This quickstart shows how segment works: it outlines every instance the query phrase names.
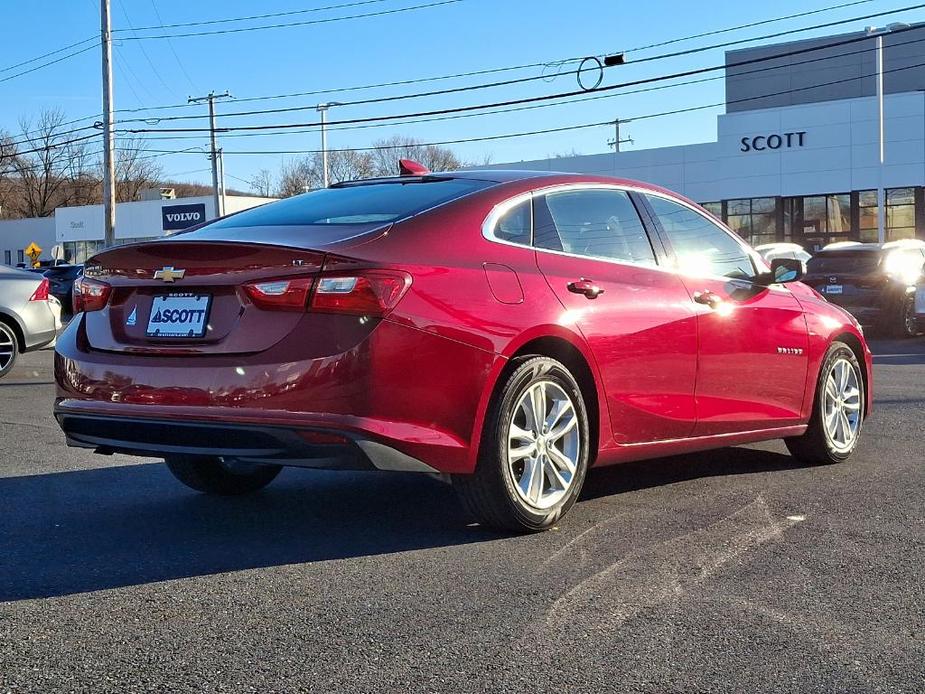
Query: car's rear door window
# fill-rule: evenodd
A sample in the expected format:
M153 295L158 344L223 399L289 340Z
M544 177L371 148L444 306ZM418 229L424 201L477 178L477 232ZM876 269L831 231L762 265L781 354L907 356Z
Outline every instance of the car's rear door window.
M532 210L531 201L528 199L518 204L501 216L494 228L493 234L497 239L519 244L530 245L532 232Z
M646 265L656 265L655 253L635 206L626 191L611 189L578 189L550 193L537 199L535 214L535 245L540 248L562 251L570 254L629 262Z

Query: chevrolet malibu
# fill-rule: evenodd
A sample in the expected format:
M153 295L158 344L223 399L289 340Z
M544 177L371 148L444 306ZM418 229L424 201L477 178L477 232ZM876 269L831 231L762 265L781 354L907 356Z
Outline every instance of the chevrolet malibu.
M89 260L75 288L75 318L57 341L55 414L72 447L164 458L173 475L193 489L214 494L252 493L271 482L283 466L436 472L451 480L468 510L484 525L527 531L547 529L573 506L590 467L781 438L796 458L810 464L841 462L854 451L871 406L871 355L856 320L800 282L800 261L776 259L769 266L737 236L698 206L669 191L632 181L583 175L490 171L437 174L407 164L404 176L337 185L239 213L163 240L113 248Z

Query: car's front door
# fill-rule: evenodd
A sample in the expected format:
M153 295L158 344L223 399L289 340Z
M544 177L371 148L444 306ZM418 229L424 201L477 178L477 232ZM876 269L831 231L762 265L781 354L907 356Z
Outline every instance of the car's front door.
M696 312L678 275L663 268L628 192L611 186L585 187L571 186L534 197L534 221L537 264L564 308L561 321L575 325L587 340L601 374L611 420L617 443L645 442L689 436L694 426L694 386L696 374Z
M800 423L808 366L808 330L801 306L785 285L763 286L757 283L756 256L732 233L695 208L661 195L647 194L645 198L663 241L673 258L698 314L699 355L696 391L697 425L693 434L700 436L786 426Z

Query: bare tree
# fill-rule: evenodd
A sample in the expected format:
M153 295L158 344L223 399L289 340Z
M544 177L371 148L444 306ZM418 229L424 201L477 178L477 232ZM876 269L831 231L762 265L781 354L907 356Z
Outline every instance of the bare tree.
M323 187L323 157L319 152L308 157L284 164L279 177L277 192L278 197L287 197ZM350 150L331 150L329 154L329 179L331 183L368 178L375 176L375 169L372 157L369 153Z
M250 183L251 190L256 196L263 197L272 197L275 183L273 175L270 170L265 168L260 170L251 178Z
M432 171L450 171L462 168L464 164L451 149L439 146L422 144L419 140L411 137L397 135L390 138L377 141L373 145L376 149L372 150L370 155L373 162L373 175L380 176L390 176L398 174L398 159L411 159L423 165Z
M18 152L10 161L17 180L18 194L13 196L11 205L17 213L27 217L43 217L51 215L56 207L68 201L68 182L73 180L86 154L86 148L83 142L70 142L64 132L64 115L59 109L43 111L35 122L26 118L20 118L20 143Z
M140 200L142 191L152 188L159 187L163 176L163 169L156 161L144 153L144 140L140 138L123 138L118 141L115 160L116 194L116 202L126 202Z

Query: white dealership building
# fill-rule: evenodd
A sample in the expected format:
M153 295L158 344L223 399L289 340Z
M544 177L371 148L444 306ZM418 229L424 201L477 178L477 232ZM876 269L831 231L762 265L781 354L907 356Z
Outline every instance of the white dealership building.
M878 187L885 188L886 216L885 240L925 236L925 30L925 24L884 34L884 159L881 167L878 100L876 94L876 38L862 33L820 38L726 53L726 113L718 117L716 141L699 144L497 164L491 167L590 173L644 180L678 191L707 207L754 244L776 241L795 241L811 249L836 240L878 241Z

